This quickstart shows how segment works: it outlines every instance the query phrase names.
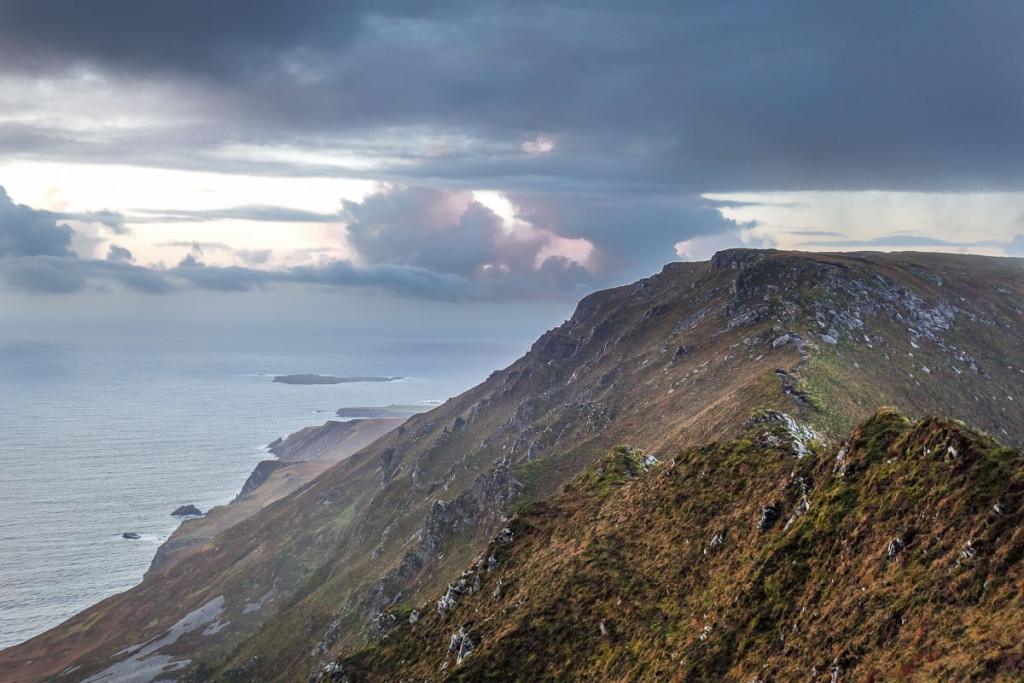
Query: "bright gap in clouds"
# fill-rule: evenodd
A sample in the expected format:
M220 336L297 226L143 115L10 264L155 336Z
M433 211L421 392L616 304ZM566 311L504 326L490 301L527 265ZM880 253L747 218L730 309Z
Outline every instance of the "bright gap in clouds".
M792 192L705 194L705 198L718 203L717 210L727 219L737 224L737 230L722 236L709 236L677 245L677 252L685 258L693 252L732 246L774 246L781 249L824 251L876 250L939 251L999 256L1015 254L1014 239L1024 233L1024 193L932 193L869 191L865 192Z
M111 165L61 164L38 162L9 162L0 164L0 182L14 201L38 209L64 213L80 213L109 210L122 214L129 233L117 236L100 224L67 220L78 234L74 246L80 256L103 258L112 243L130 250L138 263L174 265L190 250L182 244L221 245L231 248L204 248L203 262L212 265L253 265L254 252L268 251L273 255L259 265L296 265L325 258L346 258L350 256L339 220L335 220L342 199L360 201L376 187L373 181L314 177L264 177ZM223 212L240 207L273 207L310 213L308 220L273 220L273 215L257 220L213 214L203 217L203 212Z
M478 191L473 192L473 199L486 207L502 219L504 228L507 232L511 232L514 225L518 220L516 206L503 194L496 191Z
M247 205L272 205L325 213L337 212L341 199L359 200L374 189L374 182L367 180L307 177L266 177L113 165L63 164L40 162L0 162L1 183L15 201L41 209L64 211L120 210L128 214L137 209L162 210L208 210Z
M539 241L544 244L537 252L533 267L539 270L550 257L563 258L593 272L595 268L595 245L587 239L562 237L550 231L535 227L519 217L517 208L504 194L494 191L473 191L473 199L489 209L502 220L502 227L510 240L524 241Z

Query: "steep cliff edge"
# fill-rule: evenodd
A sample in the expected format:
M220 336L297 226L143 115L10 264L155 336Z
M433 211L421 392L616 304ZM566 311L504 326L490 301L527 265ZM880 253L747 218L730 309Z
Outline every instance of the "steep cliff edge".
M405 420L401 418L375 418L344 422L330 421L320 426L307 427L271 445L269 450L282 459L261 461L247 479L238 495L227 505L214 507L204 517L184 521L158 549L146 574L146 578L171 568L200 550L217 535L250 517L268 505L304 486L337 463L363 448L381 436L399 427Z
M0 675L35 681L77 665L71 679L102 670L124 657L123 649L158 638L191 612L222 599L214 623L185 633L159 651L184 663L179 675L239 673L242 677L291 680L380 635L381 616L401 605L417 605L441 591L503 527L516 508L551 495L618 443L630 442L661 459L687 446L740 435L750 414L761 407L787 416L796 434L813 427L834 444L881 405L896 405L912 416L936 413L957 417L1011 444L1024 444L1024 417L1018 409L1024 362L1024 280L1021 260L925 254L805 254L740 250L719 253L711 263L670 264L657 276L585 297L570 320L542 336L525 356L475 388L402 426L306 485L217 536L173 576L160 574L26 643L0 653Z

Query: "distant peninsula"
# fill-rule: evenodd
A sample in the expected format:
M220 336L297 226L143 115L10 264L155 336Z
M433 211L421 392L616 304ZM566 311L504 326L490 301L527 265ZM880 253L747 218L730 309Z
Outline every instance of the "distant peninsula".
M292 375L275 376L273 382L288 384L303 385L332 384L363 382L389 382L404 379L404 377L368 376L341 377L310 374L296 374Z
M419 405L395 405L376 407L349 407L338 409L335 417L342 418L406 418L430 410L438 406L421 404Z

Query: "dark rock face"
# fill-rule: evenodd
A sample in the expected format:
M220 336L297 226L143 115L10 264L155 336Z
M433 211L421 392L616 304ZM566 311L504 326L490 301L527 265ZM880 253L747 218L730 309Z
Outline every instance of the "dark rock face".
M179 517L190 516L202 516L203 512L195 506L191 504L183 505L174 510L170 515Z
M165 564L171 556L184 549L192 547L201 546L208 542L209 538L202 537L177 541L168 541L160 545L147 571L146 576L155 571L159 571Z
M403 583L418 574L436 553L445 540L469 529L491 524L505 519L503 510L508 503L521 495L524 485L510 474L507 467L497 466L489 472L478 475L469 488L451 501L436 500L429 511L425 523L413 536L415 540L397 568L384 576L373 589L369 608L371 617L375 619L400 591ZM511 531L505 529L509 536L508 542L511 542Z
M737 269L742 270L748 267L754 263L764 259L767 255L775 253L775 250L760 250L741 248L734 248L720 251L714 254L711 260L712 269L718 270Z
M781 515L781 506L777 503L772 503L762 507L761 512L761 518L757 526L759 532L765 532L772 528L779 519Z
M274 471L291 463L285 461L273 460L259 462L247 479L238 495L231 502L231 504L237 503L247 497L264 483Z

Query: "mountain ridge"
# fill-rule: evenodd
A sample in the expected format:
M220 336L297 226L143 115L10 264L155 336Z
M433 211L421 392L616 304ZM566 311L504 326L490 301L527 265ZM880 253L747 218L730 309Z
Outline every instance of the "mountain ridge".
M1021 450L1006 448L949 419L931 417L912 422L893 409L881 409L840 444L799 446L782 416L760 414L750 421L743 438L684 449L663 462L623 445L598 460L553 498L521 510L446 590L425 604L386 613L386 636L365 648L326 665L309 680L351 683L388 680L529 681L533 680L810 681L871 680L1019 680L1024 673L1024 644L1020 643L1024 534L1021 530L1024 465Z
M583 298L570 320L541 336L521 359L435 410L418 415L294 493L220 535L177 576L159 575L84 612L55 630L0 653L0 672L34 680L80 665L75 674L103 671L125 648L158 637L185 614L224 598L212 633L189 633L161 651L189 662L180 675L238 672L271 680L314 669L380 635L380 616L397 605L416 604L441 590L500 530L517 508L551 496L616 444L630 442L653 454L739 435L757 408L789 414L835 441L883 405L896 404L911 415L950 414L1016 445L1024 444L1024 419L1018 410L1024 314L1015 303L1024 299L1022 260L923 254L814 254L730 249L707 262L669 264L659 275ZM66 651L43 666L39 658Z

